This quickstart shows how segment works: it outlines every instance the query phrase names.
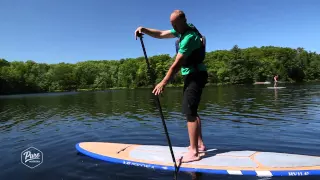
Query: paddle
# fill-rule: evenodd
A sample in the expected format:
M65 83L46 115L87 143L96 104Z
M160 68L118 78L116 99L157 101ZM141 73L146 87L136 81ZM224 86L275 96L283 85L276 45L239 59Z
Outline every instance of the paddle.
M154 96L156 101L157 106L159 110L159 111L162 121L165 132L169 146L172 157L174 164L175 168L174 179L177 180L177 176L178 170L176 163L176 162L172 148L172 147L170 139L166 125L162 111L159 98L157 97L159 96ZM150 77L153 77L151 73L151 69L150 66L146 52L142 37L144 35L142 34L138 34L143 50L147 65L148 71ZM153 85L153 89L155 86L156 85Z

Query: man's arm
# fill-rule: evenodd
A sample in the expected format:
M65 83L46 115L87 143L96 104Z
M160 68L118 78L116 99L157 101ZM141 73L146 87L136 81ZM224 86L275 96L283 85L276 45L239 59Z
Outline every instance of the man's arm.
M173 76L178 72L181 67L183 61L185 57L186 56L180 53L178 53L173 64L172 64L163 80L161 81L166 85Z
M163 39L166 38L175 38L175 37L171 32L170 30L160 30L148 28L142 28L142 32L151 36L155 38Z
M167 83L175 73L177 73L181 67L182 63L186 57L190 55L194 49L195 49L199 46L197 46L198 43L192 34L187 34L183 40L182 39L181 44L177 54L176 58L174 62L171 66L167 73L167 74L163 80L163 81L166 85Z
M136 35L137 33L137 32L142 33L144 33L152 37L160 39L169 38L175 38L175 35L169 30L160 30L148 28L142 27L140 27L136 30Z
M169 81L173 76L174 74L178 72L178 71L181 66L182 62L185 57L185 55L178 53L174 62L169 69L166 75L162 81L158 84L156 86L152 92L153 93L156 95L157 95L163 92L163 89Z

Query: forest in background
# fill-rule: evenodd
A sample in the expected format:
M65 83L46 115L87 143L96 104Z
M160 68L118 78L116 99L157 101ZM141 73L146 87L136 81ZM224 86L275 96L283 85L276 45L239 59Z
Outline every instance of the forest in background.
M10 62L4 59L0 59L0 94L34 93L43 92L68 91L91 90L100 90L112 88L132 88L147 87L162 80L175 57L171 57L167 54L149 57L152 77L149 76L146 63L144 56L117 60L89 60L76 63L62 63L54 64L38 63L32 60L24 61L14 61ZM300 82L318 80L320 76L320 55L315 52L309 52L300 47L296 49L285 47L268 46L244 48L242 49L235 45L231 50L219 50L207 52L205 61L209 75L209 84L251 84L257 81L273 81L273 75L278 74L281 81ZM171 82L171 86L178 86L184 83L180 71Z

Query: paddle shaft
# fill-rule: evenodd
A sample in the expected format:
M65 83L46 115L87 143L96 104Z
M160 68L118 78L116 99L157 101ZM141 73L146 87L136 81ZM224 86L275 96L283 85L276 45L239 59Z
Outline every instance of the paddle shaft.
M155 98L157 106L159 110L162 121L162 122L165 132L169 146L171 153L172 158L174 163L175 169L175 178L173 179L177 179L177 172L178 172L176 163L170 139L166 125L162 111L162 110L158 96L155 95ZM151 70L148 58L146 52L142 37L143 34L139 34L140 41L142 46L148 69L150 77L154 77L150 74L151 72Z

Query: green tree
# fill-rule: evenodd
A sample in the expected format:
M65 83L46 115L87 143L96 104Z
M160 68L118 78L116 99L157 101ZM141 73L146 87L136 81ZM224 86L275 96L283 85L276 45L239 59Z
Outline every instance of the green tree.
M80 62L74 64L66 63L51 64L41 63L37 63L31 60L25 62L19 61L14 61L10 62L4 59L0 59L0 94L26 93L37 92L66 91L85 89L93 90L120 87L134 88L150 86L161 81L172 63L174 62L175 56L171 57L167 54L162 54L149 57L150 67L150 71L148 70L144 56L117 60L91 60ZM218 50L206 53L205 63L209 74L209 84L220 83L243 84L250 84L256 81L272 81L275 74L280 75L280 81L289 81L300 82L305 81L318 80L320 76L320 55L315 52L308 52L304 48L300 47L296 49L285 47L265 46L259 47L251 47L242 49L235 45L229 50ZM184 80L180 72L169 82L174 86L182 84Z

